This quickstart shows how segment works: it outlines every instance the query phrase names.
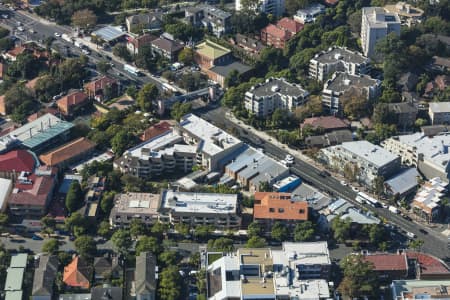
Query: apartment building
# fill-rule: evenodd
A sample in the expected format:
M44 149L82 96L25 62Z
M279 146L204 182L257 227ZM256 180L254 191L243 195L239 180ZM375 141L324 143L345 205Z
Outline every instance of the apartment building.
M133 219L140 219L144 225L150 225L158 220L158 210L160 206L160 194L142 193L127 193L125 194L116 194L114 201L114 206L111 211L109 219L110 225L116 227L128 227Z
M392 13L398 14L399 17L402 25L412 26L413 25L421 22L424 11L421 9L405 2L401 1L402 2L398 2L395 4L388 4L384 6L384 8L387 12Z
M430 102L429 105L429 110L428 112L431 122L432 125L439 125L446 124L446 125L450 124L450 102Z
M298 84L290 83L283 78L275 78L271 77L264 82L253 86L250 90L245 93L245 108L250 112L254 114L259 118L263 118L272 114L277 108L293 112L297 107L305 103L309 97L309 92L305 90Z
M389 34L393 32L400 36L400 26L401 22L399 17L397 13L389 13L384 9L380 7L362 7L362 14L361 39L363 52L366 57L379 57L375 49L377 42L385 37Z
M279 49L284 49L285 46L290 39L303 29L304 25L292 19L285 17L280 20L275 24L270 24L261 30L261 41L268 46L272 46Z
M202 26L211 32L216 36L220 38L225 34L229 33L231 29L231 14L221 9L208 5L199 5L201 6L189 7L185 10L185 20L189 23L195 26Z
M295 16L294 14L294 20L301 23L305 24L306 23L310 23L315 22L316 18L320 15L325 13L325 6L319 3L313 3L306 7L307 8L299 9L296 14Z
M341 72L335 72L330 80L327 81L324 85L322 93L322 104L325 110L333 114L341 114L343 109L341 97L342 97L347 93L354 93L361 97L365 97L368 101L372 101L380 95L381 84L380 80L374 79L367 75L352 75Z
M142 178L150 178L168 172L174 172L176 171L185 173L190 171L194 165L200 165L211 171L217 169L227 163L226 157L232 157L233 153L237 153L244 145L241 141L208 122L192 114L188 114L183 117L178 125L162 134L146 141L137 146L126 151L123 155L114 162L114 167L126 173Z
M259 0L258 2L254 8L255 11L259 11L266 14L271 14L278 17L283 15L283 14L285 10L285 1L283 0ZM241 5L241 0L235 0L235 10L240 12L243 8L242 3Z
M397 155L401 158L401 162L405 165L418 168L418 169L427 179L431 179L435 177L439 177L447 181L448 181L450 168L449 164L450 158L449 148L450 146L450 134L444 133L433 136L427 136L422 133L414 133L414 134L395 136L383 141L381 144L384 148L392 153Z
M424 298L433 299L450 299L450 280L446 279L447 280L394 280L391 285L392 299L397 300L422 299Z
M369 59L358 52L350 50L344 47L335 46L330 48L326 51L323 51L317 54L310 60L309 69L309 77L322 82L327 80L334 72L341 72L353 75L360 75L367 74L370 69L370 59Z
M356 177L359 182L371 188L376 177L381 176L388 178L396 173L400 168L400 164L401 158L382 148L367 141L355 141L353 142L346 142L339 145L321 149L319 153L320 160L325 164L333 168L342 173L347 166L350 166L356 169Z
M421 188L417 193L411 204L414 213L418 215L430 223L434 222L440 217L441 209L441 203L442 197L446 195L448 182L443 181L440 177L435 177L424 184Z
M397 126L403 131L411 131L412 128L416 120L418 109L414 103L410 102L403 102L399 103L388 103L388 111L395 116Z
M274 250L266 248L251 249L247 248L239 248L235 254L224 256L208 265L207 270L207 298L211 300L234 299L291 299L295 298L304 299L330 299L329 287L326 280L329 274L331 263L326 242L304 243L296 243L284 242L281 250Z
M164 190L161 194L160 221L172 224L186 224L192 227L200 225L212 225L217 229L222 230L239 229L241 221L238 198L237 194L198 193L188 192L177 192L169 190Z

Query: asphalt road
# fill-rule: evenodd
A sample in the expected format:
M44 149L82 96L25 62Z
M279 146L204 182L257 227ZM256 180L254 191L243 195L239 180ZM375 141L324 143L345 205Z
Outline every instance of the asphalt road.
M338 196L350 202L357 207L362 208L366 208L395 225L402 231L407 231L415 233L418 239L423 240L424 244L421 250L434 255L449 262L450 260L450 251L447 247L447 238L440 233L432 230L417 223L405 220L400 216L392 213L386 209L380 208L376 208L366 205L362 205L355 201L356 193L348 186L343 186L338 179L331 176L323 177L319 175L321 170L306 162L297 158L291 168L291 172L302 178L306 182L314 186L320 190L328 193L333 196ZM262 141L260 137L256 137L248 130L248 126L239 125L229 120L225 109L221 107L216 107L211 109L205 108L197 111L197 114L206 119L225 129L235 128L234 132L240 132L240 138L245 142L258 148L263 148L268 155L276 159L283 160L286 156L287 152L269 141ZM428 234L421 233L420 229L426 230ZM406 239L404 234L402 238Z

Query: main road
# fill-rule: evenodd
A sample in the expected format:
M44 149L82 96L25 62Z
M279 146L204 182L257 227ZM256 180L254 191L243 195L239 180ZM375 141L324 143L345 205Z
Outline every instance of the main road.
M447 238L440 233L425 227L421 224L405 220L400 216L392 213L386 209L362 205L355 201L356 193L348 186L342 185L339 180L331 176L324 177L319 174L321 171L310 163L297 158L291 168L291 172L302 178L306 182L331 195L340 197L350 202L357 207L368 209L379 216L387 220L402 230L412 232L416 234L418 239L424 241L424 244L420 250L434 255L446 261L450 261L450 251L447 247ZM281 148L271 140L267 139L263 141L261 136L256 136L255 129L234 121L228 117L227 111L222 107L215 107L211 109L205 108L196 111L196 113L200 116L227 130L234 128L233 132L238 132L243 141L258 148L263 148L268 155L276 159L281 160L285 158L287 153L286 149Z

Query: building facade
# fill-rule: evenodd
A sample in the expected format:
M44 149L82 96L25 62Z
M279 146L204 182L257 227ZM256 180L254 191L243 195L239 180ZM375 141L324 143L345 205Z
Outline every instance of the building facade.
M252 8L256 11L259 11L266 14L271 14L278 17L283 15L283 14L285 10L285 1L283 0L259 0L257 6ZM242 3L241 5L241 0L235 0L235 10L240 12L243 8Z
M450 124L450 102L430 102L429 105L429 110L428 112L431 122L432 125L439 125L446 124L446 125Z
M114 202L114 206L111 211L109 219L110 225L114 227L128 227L132 221L137 219L142 221L143 224L148 225L155 223L158 219L158 210L160 206L160 194L142 193L127 193L125 194L119 194L115 196Z

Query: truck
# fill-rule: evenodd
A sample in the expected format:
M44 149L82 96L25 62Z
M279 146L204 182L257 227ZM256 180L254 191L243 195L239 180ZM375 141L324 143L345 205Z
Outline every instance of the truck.
M73 42L72 36L71 38L68 34L63 33L65 34L62 34L61 38L66 41L70 43L74 43Z
M124 70L136 76L139 76L140 74L140 73L139 69L135 67L128 64L125 64L124 66Z
M399 211L396 207L392 206L389 206L388 209L389 211L395 214L398 214L399 212Z

